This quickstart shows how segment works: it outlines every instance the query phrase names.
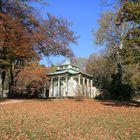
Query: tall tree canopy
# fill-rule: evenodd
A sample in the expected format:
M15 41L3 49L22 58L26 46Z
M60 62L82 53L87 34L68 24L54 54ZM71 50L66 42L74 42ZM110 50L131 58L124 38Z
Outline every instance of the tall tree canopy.
M92 54L88 59L86 65L86 72L93 76L94 77L94 81L95 85L99 88L104 88L109 89L111 80L111 76L115 71L115 67L113 62L107 54L102 55L98 55Z
M127 76L125 76L127 82L128 81L135 89L140 90L140 70L140 0L127 0L125 1L121 1L121 7L119 11L117 16L116 23L119 27L120 26L125 23L128 23L132 26L130 26L128 31L126 35L124 35L123 40L124 46L126 46L127 50L127 55L130 59L129 58L129 63L126 63L129 65L126 65L127 70L126 73ZM131 69L132 66L135 69Z
M0 39L1 37L0 44L0 70L2 81L1 85L3 86L0 89L4 89L4 82L5 76L9 74L10 78L10 88L14 83L14 79L22 67L28 64L29 61L39 61L42 57L46 57L52 55L61 55L71 57L73 56L72 50L69 48L69 44L72 43L76 43L77 38L74 33L70 28L71 24L67 20L62 18L58 18L50 14L47 15L48 18L45 21L41 22L38 20L34 14L34 11L30 4L33 1L29 0L0 0ZM42 0L36 0L33 2L40 2L44 4Z
M124 36L123 41L125 46L129 48L129 50L133 56L137 62L140 61L140 9L139 11L140 7L140 0L128 0L124 1L120 1L123 3L121 3L122 5L119 11L118 10L117 20L116 18L116 23L119 27L120 26L125 23L128 23L132 26L130 26L128 31L126 35Z
M114 97L118 97L116 98L119 99L122 97L122 99L128 99L132 90L139 90L140 88L139 84L140 80L139 69L140 71L140 46L140 17L140 1L138 0L119 0L119 5L118 9L114 9L103 13L100 18L99 21L99 27L93 34L95 38L94 41L97 45L105 46L107 50L108 62L113 62L111 67L110 68L110 69L115 66L117 71L113 73L109 72L109 77L112 77L112 81L110 81L111 91ZM100 73L96 75L98 75L98 77L105 78L103 77L105 76ZM106 69L107 68L103 67L101 69L105 72ZM101 66L96 66L99 70L100 68L100 67ZM90 70L93 72L92 68ZM93 64L94 66L94 62L92 62ZM103 82L102 85L104 85Z

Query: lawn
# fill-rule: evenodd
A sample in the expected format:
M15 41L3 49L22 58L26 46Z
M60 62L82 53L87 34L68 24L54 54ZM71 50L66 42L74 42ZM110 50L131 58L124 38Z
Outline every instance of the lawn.
M140 140L140 107L136 104L126 104L116 103L109 101L98 101L90 100L76 101L72 99L61 99L59 100L27 100L22 102L18 102L7 104L0 104L0 140L60 140Z

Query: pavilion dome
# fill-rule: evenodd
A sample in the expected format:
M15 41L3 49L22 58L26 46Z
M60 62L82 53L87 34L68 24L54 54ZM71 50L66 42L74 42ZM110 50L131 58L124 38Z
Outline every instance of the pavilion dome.
M69 59L68 59L62 64L65 65L70 65L71 64L71 60Z

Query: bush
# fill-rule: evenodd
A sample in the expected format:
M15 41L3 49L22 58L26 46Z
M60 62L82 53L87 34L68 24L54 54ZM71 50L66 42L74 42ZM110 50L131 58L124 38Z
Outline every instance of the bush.
M122 84L116 85L115 84L111 86L111 95L112 99L121 100L125 100L123 101L127 100L131 100L130 99L133 93L133 91L130 85L124 84Z

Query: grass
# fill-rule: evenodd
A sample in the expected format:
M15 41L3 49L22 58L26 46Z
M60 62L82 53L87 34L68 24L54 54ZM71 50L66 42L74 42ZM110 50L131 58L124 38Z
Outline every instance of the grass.
M140 140L140 109L138 105L134 104L123 104L109 101L105 101L101 102L88 99L89 100L78 101L66 99L52 100L48 101L42 100L28 100L23 102L7 104L0 105L0 140Z

